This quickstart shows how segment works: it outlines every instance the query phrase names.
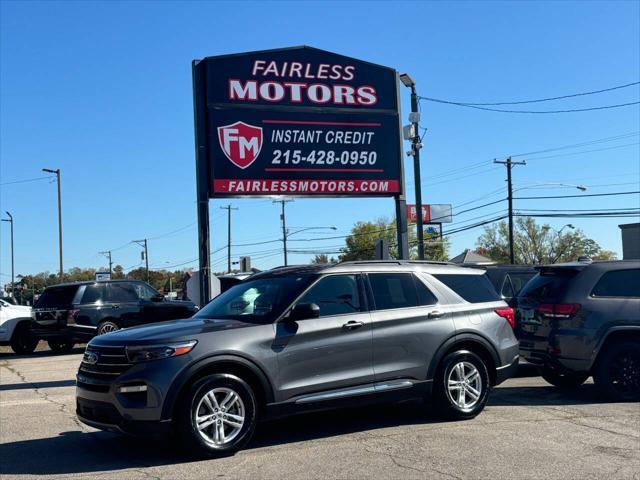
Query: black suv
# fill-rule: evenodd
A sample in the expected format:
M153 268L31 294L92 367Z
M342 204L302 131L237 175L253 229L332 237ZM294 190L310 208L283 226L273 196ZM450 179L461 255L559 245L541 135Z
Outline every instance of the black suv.
M492 265L485 267L487 276L503 299L512 306L514 306L517 295L531 278L535 276L537 272L533 266L525 265Z
M197 310L192 302L165 300L163 295L143 281L113 280L109 281L62 284L46 288L32 309L32 334L37 338L47 340L51 349L58 352L71 351L75 342L88 340L95 336L133 326L154 322L191 317Z
M553 385L566 388L579 386L592 374L599 390L609 399L627 401L640 400L640 261L608 261L604 262L579 262L538 267L539 273L523 288L517 299L516 322L516 334L520 341L520 354L528 361L540 366L543 378Z
M485 406L491 387L510 377L518 367L518 343L513 332L514 311L502 301L482 271L443 264L384 261L279 268L253 275L216 297L190 320L169 322L133 328L96 337L88 345L77 375L77 416L83 422L99 429L137 433L151 433L173 428L174 437L191 452L217 455L233 452L249 441L258 419L307 410L324 409L346 404L359 405L366 401L431 397L436 409L453 419L469 419L479 414Z

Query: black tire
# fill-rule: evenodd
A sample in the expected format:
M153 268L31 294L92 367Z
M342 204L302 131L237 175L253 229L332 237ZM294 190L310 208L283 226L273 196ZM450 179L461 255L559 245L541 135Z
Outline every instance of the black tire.
M483 410L487 402L491 386L487 368L482 358L470 351L460 350L447 355L442 361L435 379L434 390L434 403L438 414L445 418L456 420L462 420L474 418ZM465 385L460 384L460 388L456 389L453 383L449 389L449 380L455 383L460 376L459 370L461 363L463 367L463 378L470 377ZM476 375L470 376L475 368ZM476 399L471 398L479 392ZM467 397L470 401L466 402Z
M257 419L257 404L255 395L250 386L240 378L229 374L212 374L195 382L177 408L176 416L176 428L180 445L188 452L198 456L219 457L230 455L238 451L250 440L254 433ZM227 425L226 420L219 419L226 414L222 412L223 403L219 398L223 398L227 390L234 391L242 402L230 402L231 407L226 413L231 412L231 408L242 406L242 414L244 418L240 428ZM216 394L219 407L217 420L209 428L205 428L202 432L198 429L196 418L200 412L202 416L210 416L216 413L210 412L204 397L215 389L223 391ZM213 437L215 433L216 423L222 425L223 431L232 436L234 428L238 429L233 439L224 444L216 444L214 439L207 441L204 436ZM241 410L235 410L236 415Z
M69 339L58 339L54 340L52 339L47 342L49 347L53 352L62 354L71 353L75 345L73 341Z
M640 401L640 341L620 341L607 348L599 359L594 372L594 379L597 389L603 397L615 401Z
M13 351L17 354L28 354L33 352L39 342L39 339L33 336L31 332L29 322L22 322L17 325L11 338L10 344Z
M543 379L552 385L562 389L573 389L577 388L585 382L589 376L589 373L582 373L564 372L548 368L543 368L540 373Z
M119 330L120 330L120 326L114 322L112 321L102 321L98 326L97 330L96 335L101 335Z

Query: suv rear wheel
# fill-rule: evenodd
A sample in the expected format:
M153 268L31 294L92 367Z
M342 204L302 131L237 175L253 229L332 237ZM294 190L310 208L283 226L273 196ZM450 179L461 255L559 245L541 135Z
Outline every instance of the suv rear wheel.
M10 342L12 350L17 354L25 354L32 353L35 349L39 341L38 339L31 334L30 327L28 322L22 322L16 326Z
M244 446L251 438L255 430L257 406L255 396L250 386L238 377L227 374L213 374L199 380L192 386L177 413L177 431L182 444L189 451L211 456L222 456L232 454Z
M624 341L615 344L607 349L599 361L594 373L594 378L596 386L602 395L612 400L619 401L640 401L640 341Z
M487 368L484 362L479 356L472 352L461 349L446 356L438 373L434 390L436 406L440 414L452 419L469 419L478 415L483 409L487 401L490 388L490 381Z
M541 375L544 380L553 385L560 388L567 389L577 388L585 382L590 375L587 373L581 373L563 372L549 368L542 368Z

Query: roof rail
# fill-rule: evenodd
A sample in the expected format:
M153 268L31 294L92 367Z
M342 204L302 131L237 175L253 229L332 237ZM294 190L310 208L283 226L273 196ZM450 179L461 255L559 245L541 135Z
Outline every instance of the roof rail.
M456 265L452 263L445 261L416 260L356 260L352 261L339 262L337 265L345 265L352 264L350 265L369 264L394 264L398 265L411 264L451 265Z

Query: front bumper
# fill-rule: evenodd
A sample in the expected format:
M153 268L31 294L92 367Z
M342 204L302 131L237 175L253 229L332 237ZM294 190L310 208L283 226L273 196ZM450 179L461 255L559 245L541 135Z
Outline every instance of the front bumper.
M109 403L89 400L78 397L77 402L76 415L79 420L90 427L106 431L141 436L163 436L169 434L171 430L171 421L147 421L135 420L124 418L114 406Z

